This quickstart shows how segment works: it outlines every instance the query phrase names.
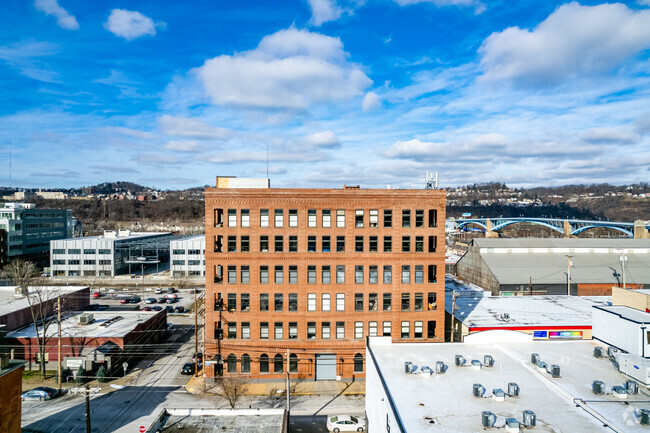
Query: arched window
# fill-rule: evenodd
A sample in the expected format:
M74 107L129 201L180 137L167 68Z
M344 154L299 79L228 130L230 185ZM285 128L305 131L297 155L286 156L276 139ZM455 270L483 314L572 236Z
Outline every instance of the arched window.
M243 354L241 358L241 372L244 373L250 373L250 356L247 354Z
M284 368L283 357L281 354L276 354L274 358L274 373L282 373Z
M363 364L364 360L363 359L363 355L359 353L357 353L354 357L354 371L355 373L359 372L363 372Z
M290 372L293 373L297 373L298 371L298 358L296 354L290 354L289 369Z
M227 360L227 369L228 373L236 373L237 371L237 360L235 355L231 353L231 354L228 355Z
M260 373L268 373L269 371L269 359L267 355L263 353L260 357L259 362L259 367Z

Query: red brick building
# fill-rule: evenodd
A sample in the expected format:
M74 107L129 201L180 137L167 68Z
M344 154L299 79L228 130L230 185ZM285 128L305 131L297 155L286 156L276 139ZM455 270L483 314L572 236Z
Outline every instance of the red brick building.
M341 189L288 189L240 188L208 188L205 193L206 215L206 375L244 375L259 379L281 380L286 369L288 352L288 368L293 378L329 380L339 377L345 380L364 377L365 337L383 334L401 342L444 342L444 250L445 193L439 190L405 190L345 188Z

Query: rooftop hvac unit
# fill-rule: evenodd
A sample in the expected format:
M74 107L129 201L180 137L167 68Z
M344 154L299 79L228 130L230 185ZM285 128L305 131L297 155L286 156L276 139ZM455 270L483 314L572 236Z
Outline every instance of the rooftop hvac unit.
M86 325L92 323L94 320L94 315L92 314L81 314L78 319L80 325Z
M485 392L485 388L480 384L476 383L472 385L474 386L473 387L472 394L473 396L478 398L482 398Z
M553 378L557 378L561 377L560 374L560 366L555 364L553 365L551 365L551 370L550 372Z
M476 370L480 370L481 366L482 368L482 363L478 360L472 360L471 363L472 368Z
M438 374L443 374L445 371L445 366L444 362L440 361L437 361L435 367L435 372Z
M539 362L540 358L539 354L535 353L532 353L531 356L531 364L535 365Z
M493 394L492 396L494 401L497 402L501 402L505 401L505 393L502 389L498 388L497 389L493 389Z
M639 384L636 382L631 380L627 380L625 383L625 387L628 393L632 395L637 395L639 390Z
M455 365L458 366L464 366L466 362L465 358L461 355L455 355Z
M639 414L639 421L641 425L646 425L644 426L650 425L650 410L648 409L640 409Z
M432 373L432 369L430 367L426 366L425 366L420 369L421 374L425 376L425 377L429 377Z
M511 397L519 397L520 391L520 389L517 383L511 382L509 383L508 384L508 395Z
M605 383L601 381L595 379L592 383L592 390L594 394L601 395L605 393Z
M404 372L408 374L411 373L412 369L412 362L408 361L404 363Z
M604 349L601 347L595 347L593 353L594 357L598 358L602 358L604 355Z
M487 367L493 367L494 363L494 360L492 356L490 355L485 355L484 358L484 362L483 364Z
M516 420L516 418L507 418L505 422L506 426L506 430L510 432L519 432L520 430L520 425L519 421Z
M482 411L482 416L481 414L482 422L482 426L485 428L489 428L493 427L496 419L496 416L490 411ZM650 414L650 410L649 413ZM650 419L650 415L649 416Z
M548 367L547 363L542 361L538 361L537 366L538 371L547 371L547 367Z
M628 393L626 388L622 386L613 386L612 388L612 392L617 398L622 399L627 399Z
M608 346L607 350L607 354L609 357L613 357L618 350L617 348L610 346Z
M522 423L524 427L529 428L535 427L536 423L536 414L531 410L524 410L523 413L523 421Z

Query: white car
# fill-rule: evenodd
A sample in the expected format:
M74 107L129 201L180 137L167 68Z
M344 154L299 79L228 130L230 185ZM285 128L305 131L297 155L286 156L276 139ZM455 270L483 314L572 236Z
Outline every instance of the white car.
M327 426L327 430L335 433L347 431L356 431L361 432L365 431L366 427L365 419L349 415L339 415L335 416L328 417Z

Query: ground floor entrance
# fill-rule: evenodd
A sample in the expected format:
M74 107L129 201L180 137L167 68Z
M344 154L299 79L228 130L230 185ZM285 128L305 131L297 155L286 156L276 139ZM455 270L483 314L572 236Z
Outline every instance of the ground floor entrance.
M326 380L336 380L337 376L336 359L336 354L316 354L316 373L315 378L317 381Z

